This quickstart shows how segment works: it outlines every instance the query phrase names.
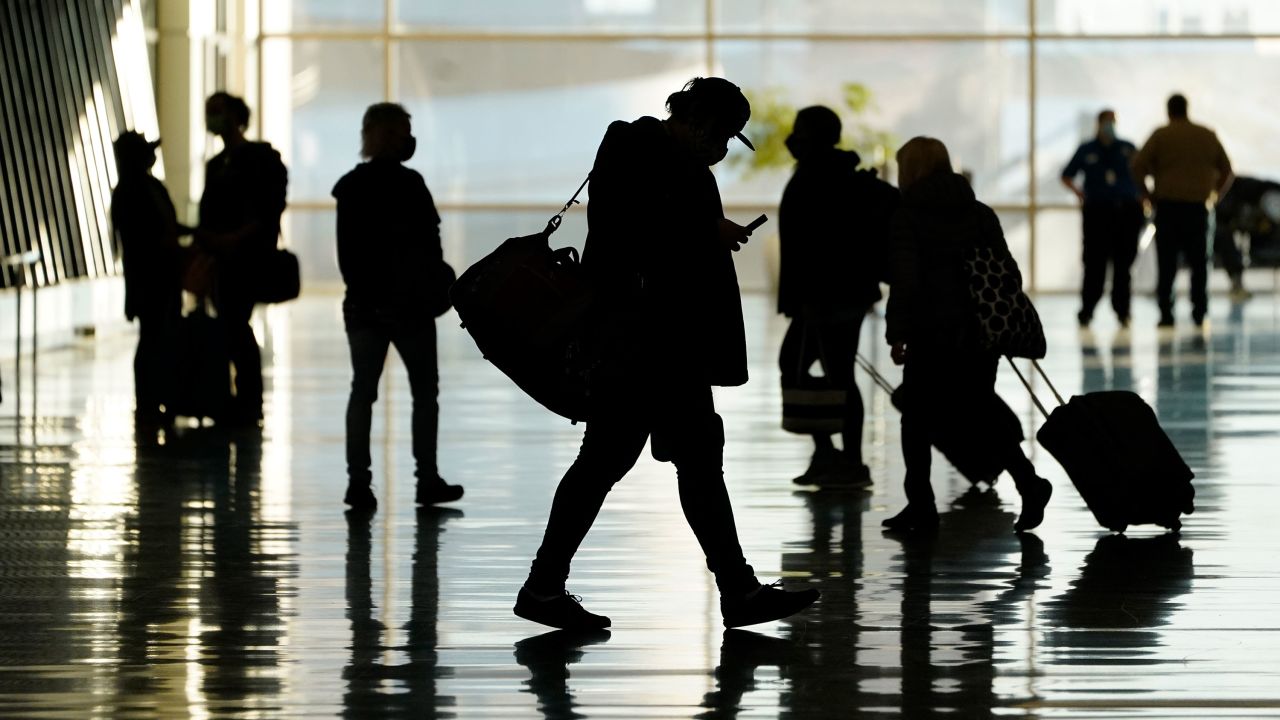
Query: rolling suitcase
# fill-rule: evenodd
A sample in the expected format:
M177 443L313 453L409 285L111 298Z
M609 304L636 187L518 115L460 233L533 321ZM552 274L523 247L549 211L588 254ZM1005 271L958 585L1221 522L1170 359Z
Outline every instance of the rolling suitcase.
M209 418L217 419L224 414L231 400L230 364L219 322L200 309L182 317L177 326L177 380L172 401L166 408L172 416L198 419Z
M1059 404L1050 414L1041 403L1025 378L1010 359L1011 364L1046 420L1036 436L1041 445L1059 461L1101 526L1122 533L1131 525L1154 524L1176 531L1181 528L1180 515L1194 512L1193 474L1161 427L1153 410L1135 393L1124 391L1093 392L1073 397L1065 403L1038 363L1032 360L1033 365L1049 386Z
M994 484L1004 469L997 453L990 450L994 442L990 437L976 435L970 431L973 427L937 427L930 433L930 442L960 473L974 485L981 483ZM1003 400L993 393L994 402L989 415L996 422L986 423L975 423L974 427L988 428L997 425L1010 428L1010 432L1017 432L1015 442L1022 442L1021 423L1013 412ZM901 412L904 408L908 389L905 384L895 388L860 354L856 356L856 362L891 399L892 404Z

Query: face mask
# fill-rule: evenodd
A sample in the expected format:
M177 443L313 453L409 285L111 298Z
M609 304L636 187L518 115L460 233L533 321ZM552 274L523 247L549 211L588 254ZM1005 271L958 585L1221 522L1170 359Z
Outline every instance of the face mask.
M206 115L206 127L209 132L215 135L222 135L226 130L228 126L225 115L221 114Z
M407 161L412 158L416 150L416 137L410 135L406 137L403 147L400 160L403 162Z
M1110 140L1114 139L1116 135L1114 123L1106 122L1108 123L1102 123L1099 130L1100 137Z

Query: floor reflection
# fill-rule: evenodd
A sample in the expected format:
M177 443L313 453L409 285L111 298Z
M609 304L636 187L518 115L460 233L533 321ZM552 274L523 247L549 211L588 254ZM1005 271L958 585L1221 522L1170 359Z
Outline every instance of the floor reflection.
M1060 467L1033 439L1041 419L1015 377L1002 368L998 390L1026 425L1028 455L1057 488L1043 527L1021 537L1010 532L1019 499L1009 480L974 488L939 456L934 463L941 524L936 538L886 537L879 523L903 505L897 412L875 390L868 395L867 454L877 484L866 492L798 492L788 479L807 459L812 441L778 430L778 387L771 359L782 330L766 300L748 299L753 382L716 394L726 420L728 480L746 553L763 576L819 586L824 598L807 613L783 622L735 631L722 630L714 590L682 519L670 469L645 458L612 495L575 564L572 589L616 621L611 631L585 635L543 631L511 615L511 605L539 540L555 481L573 457L582 430L539 411L441 323L442 471L469 489L459 508L419 510L412 503L409 391L402 373L387 373L374 432L380 508L372 517L342 513L342 418L348 373L336 298L315 297L278 309L277 356L293 362L269 372L268 419L261 433L236 434L203 427L135 438L129 418L131 345L106 340L91 353L42 353L38 418L0 411L0 717L215 717L698 718L1263 717L1280 716L1274 558L1280 550L1272 509L1280 499L1274 477L1280 452L1280 317L1269 300L1219 308L1206 330L1156 331L1154 307L1139 306L1127 330L1100 319L1090 333L1076 328L1073 298L1045 298L1038 302L1052 349L1043 366L1064 394L1128 389L1145 398L1196 473L1197 510L1177 536L1142 526L1118 537L1099 528ZM869 348L883 333L882 321L870 317L864 327ZM900 371L876 355L891 380Z

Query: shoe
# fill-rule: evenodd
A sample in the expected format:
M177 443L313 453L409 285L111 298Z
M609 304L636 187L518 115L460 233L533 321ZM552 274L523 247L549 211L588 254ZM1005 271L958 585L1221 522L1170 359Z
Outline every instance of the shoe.
M1044 521L1044 510L1052 494L1052 484L1044 478L1037 477L1026 487L1018 488L1022 498L1022 510L1014 526L1015 532L1019 533L1036 528Z
M793 484L808 486L816 485L818 478L836 468L842 459L842 452L832 446L815 448L807 470L801 475L792 479Z
M780 579L769 585L761 585L751 591L744 594L729 596L722 594L720 601L723 623L726 628L733 628L762 623L780 619L796 614L814 603L820 597L820 593L815 587L795 592L783 590Z
M1078 323L1081 328L1086 328L1090 325L1092 317L1091 313L1085 313L1083 310L1077 313L1077 317Z
M464 491L463 487L459 485L451 485L438 477L433 481L419 482L415 494L415 502L420 505L430 505L455 501L463 497Z
M349 482L344 497L344 503L351 506L351 510L373 512L377 507L377 501L369 483Z
M540 598L523 586L519 591L513 611L518 617L551 627L568 630L598 630L610 627L611 622L608 617L591 613L581 606L581 596L572 595L567 592L547 598Z
M1162 315L1158 323L1158 328L1171 328L1175 326L1174 318L1170 315Z
M882 527L888 531L897 532L916 532L927 533L936 531L939 524L939 517L935 507L922 511L909 505L898 514L882 521Z
M1117 317L1118 323L1120 328L1124 329L1128 329L1130 325L1130 317L1127 315L1121 315Z
M1204 324L1205 320L1205 315L1198 313L1192 315L1193 324L1198 328L1202 328Z
M868 466L859 462L852 462L844 451L833 448L829 450L820 450L816 451L808 469L803 475L793 479L793 483L806 486L816 486L822 488L858 488L867 487L873 484Z

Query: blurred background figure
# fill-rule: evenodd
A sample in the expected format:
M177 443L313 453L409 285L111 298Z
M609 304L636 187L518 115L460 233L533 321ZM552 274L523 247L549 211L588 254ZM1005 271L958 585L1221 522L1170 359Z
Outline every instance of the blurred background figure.
M211 254L215 260L214 302L230 362L234 369L234 399L221 421L233 425L258 427L262 419L263 385L260 349L249 322L256 300L257 271L267 265L265 258L275 249L280 235L281 217L286 205L287 171L278 152L268 142L250 141L245 136L251 113L243 99L225 92L211 94L204 107L207 130L222 139L223 149L206 164L205 188L199 203L199 226L195 238L199 248Z
M857 170L861 159L856 152L836 149L843 131L839 115L825 106L812 106L799 110L786 145L797 164L781 198L779 217L781 259L778 310L791 320L778 357L784 387L798 386L815 361L820 363L827 385L846 391L841 449L833 446L830 434L814 433L815 451L807 471L794 480L799 484L826 486L865 486L871 484L870 471L862 459L863 402L854 378L854 362L863 318L881 297L879 282L884 278L890 221L898 203L898 191L877 178L874 170Z
M1198 326L1202 325L1208 310L1207 281L1208 203L1212 195L1224 196L1233 179L1232 166L1214 131L1189 121L1187 98L1175 93L1166 102L1169 124L1156 130L1133 159L1133 172L1143 196L1147 196L1146 177L1154 177L1154 187L1150 194L1154 201L1158 269L1157 298L1161 314L1159 326L1173 327L1173 286L1181 257L1189 267L1191 274L1192 321Z
M389 348L393 343L407 370L412 397L412 446L416 467L416 503L426 505L457 500L463 496L463 487L445 483L437 468L438 377L434 298L448 292L445 278L433 272L443 264L438 211L422 176L403 164L415 154L416 143L407 111L393 102L370 105L362 118L361 155L366 159L338 181L332 192L337 201L337 253L346 289L342 308L354 374L346 414L346 452L348 483L344 501L354 509L373 510L377 504L372 488L370 442L372 411Z
M111 195L111 217L117 249L123 258L125 290L125 316L138 322L138 343L134 361L135 425L139 431L162 426L173 417L166 406L171 400L175 379L176 347L175 332L181 309L181 260L180 235L191 234L191 229L179 223L174 206L163 183L151 175L160 141L147 141L141 133L126 131L118 136L113 145L120 179Z
M1255 177L1236 176L1226 194L1219 198L1215 211L1214 252L1231 279L1231 299L1235 301L1247 300L1253 295L1243 284L1244 259L1236 240L1244 236L1248 241L1250 267L1280 267L1280 183Z
M1129 323L1131 296L1131 267L1136 257L1144 216L1139 190L1131 175L1131 162L1136 149L1132 143L1117 137L1115 112L1107 108L1098 114L1095 138L1080 145L1062 173L1062 183L1076 195L1082 206L1083 263L1084 269L1080 309L1076 318L1083 328L1091 322L1095 307L1103 295L1109 264L1112 276L1111 305L1122 326ZM1082 187L1076 184L1076 177L1084 174Z

